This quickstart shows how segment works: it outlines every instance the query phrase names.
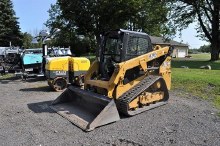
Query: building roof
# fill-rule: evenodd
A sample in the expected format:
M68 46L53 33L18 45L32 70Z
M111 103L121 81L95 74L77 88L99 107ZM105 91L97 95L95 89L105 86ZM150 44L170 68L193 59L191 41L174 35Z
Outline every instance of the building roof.
M120 29L121 32L130 33L142 35L149 35L143 32L132 31L123 29Z
M171 40L166 40L166 39L162 37L150 36L152 44L157 45L155 44L162 45L168 45L177 46L181 46L188 47L189 45L175 41Z

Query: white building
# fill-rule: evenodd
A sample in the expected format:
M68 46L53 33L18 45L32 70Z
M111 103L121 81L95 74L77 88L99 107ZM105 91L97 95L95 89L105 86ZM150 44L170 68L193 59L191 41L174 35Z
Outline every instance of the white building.
M150 36L153 46L158 45L162 46L160 47L169 46L173 46L174 48L172 55L172 57L179 58L183 58L187 56L188 56L188 54L189 46L186 44L181 43L176 41L171 40L167 40L161 37Z

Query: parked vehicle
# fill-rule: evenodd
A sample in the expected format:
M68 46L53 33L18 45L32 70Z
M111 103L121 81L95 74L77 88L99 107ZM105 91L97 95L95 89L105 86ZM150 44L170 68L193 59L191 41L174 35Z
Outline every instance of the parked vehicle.
M84 85L84 90L70 85L58 98L53 101L51 108L59 114L75 124L84 130L90 131L97 127L116 121L120 119L119 112L129 116L133 116L140 113L163 105L167 103L169 98L168 90L171 88L171 57L172 47L163 47L157 46L153 49L149 36L145 33L130 31L121 29L119 30L106 32L102 38L102 42L98 57L92 64L85 76Z

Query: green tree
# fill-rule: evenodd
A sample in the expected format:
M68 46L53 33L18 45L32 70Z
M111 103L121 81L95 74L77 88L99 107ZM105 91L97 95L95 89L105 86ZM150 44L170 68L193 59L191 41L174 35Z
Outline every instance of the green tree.
M49 18L45 24L52 32L54 28L58 28L61 29L61 33L60 31L52 40L52 45L55 46L71 47L72 52L77 55L81 55L90 52L94 52L95 44L96 46L94 36L89 36L85 34L83 36L79 34L77 34L76 30L76 26L72 23L68 23L66 19L62 17L62 12L61 14L60 6L57 4L53 5L51 5L51 7L48 12L49 14Z
M217 60L219 59L220 47L220 1L218 0L171 0L171 4L173 12L173 17L172 17L176 24L178 24L177 26L182 29L187 27L190 23L194 22L198 22L198 26L197 29L200 37L205 40L209 41L211 45L211 59L212 61Z
M73 1L67 0L58 0L58 4L59 4L62 11L62 16L68 21L66 22L72 23L77 27L77 31L82 34L88 34L95 35L98 40L99 34L104 31L113 29L122 28L126 28L132 30L142 30L150 34L160 35L161 29L167 21L166 17L168 12L165 2L154 0L117 0L113 1L107 0L77 0Z
M26 32L23 34L23 39L22 40L24 49L25 48L31 48L33 46L32 43L31 43L33 38L32 35Z
M1 0L0 3L0 46L9 46L10 41L14 46L21 46L22 44L22 35L20 31L19 25L17 19L19 18L15 17L15 13L13 9L13 5L11 1L12 0Z
M209 53L211 50L210 45L204 45L200 47L199 50L201 52L205 53Z
M151 35L158 36L168 36L169 39L170 35L174 35L175 31L170 22L168 17L170 10L166 3L164 1L152 0L141 0L137 1L133 1L138 4L131 6L131 8L135 9L131 15L129 20L128 27L126 27L130 30L136 30L146 32Z
M117 0L113 1L107 0L77 0L73 1L69 0L58 0L57 5L52 5L49 11L50 17L46 23L47 26L52 29L57 27L62 29L61 33L65 34L61 39L61 41L66 39L71 38L72 44L75 40L75 44L83 41L87 43L87 47L94 48L95 41L100 42L100 33L107 30L111 30L121 28L123 28L131 30L142 31L146 32L151 35L155 35L159 36L163 34L171 34L171 29L166 24L168 20L166 16L168 12L169 12L165 2L154 0ZM83 36L84 39L80 39L79 36Z

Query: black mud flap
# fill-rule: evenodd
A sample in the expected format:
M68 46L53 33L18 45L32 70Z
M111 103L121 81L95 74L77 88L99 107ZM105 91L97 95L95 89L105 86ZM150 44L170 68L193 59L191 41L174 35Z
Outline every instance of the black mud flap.
M65 90L57 99L53 101L52 105L50 107L54 110L59 114L67 119L82 129L86 131L90 131L97 127L110 123L114 122L120 119L118 111L114 100L102 95L101 95L91 92L77 88L73 86L71 86Z

